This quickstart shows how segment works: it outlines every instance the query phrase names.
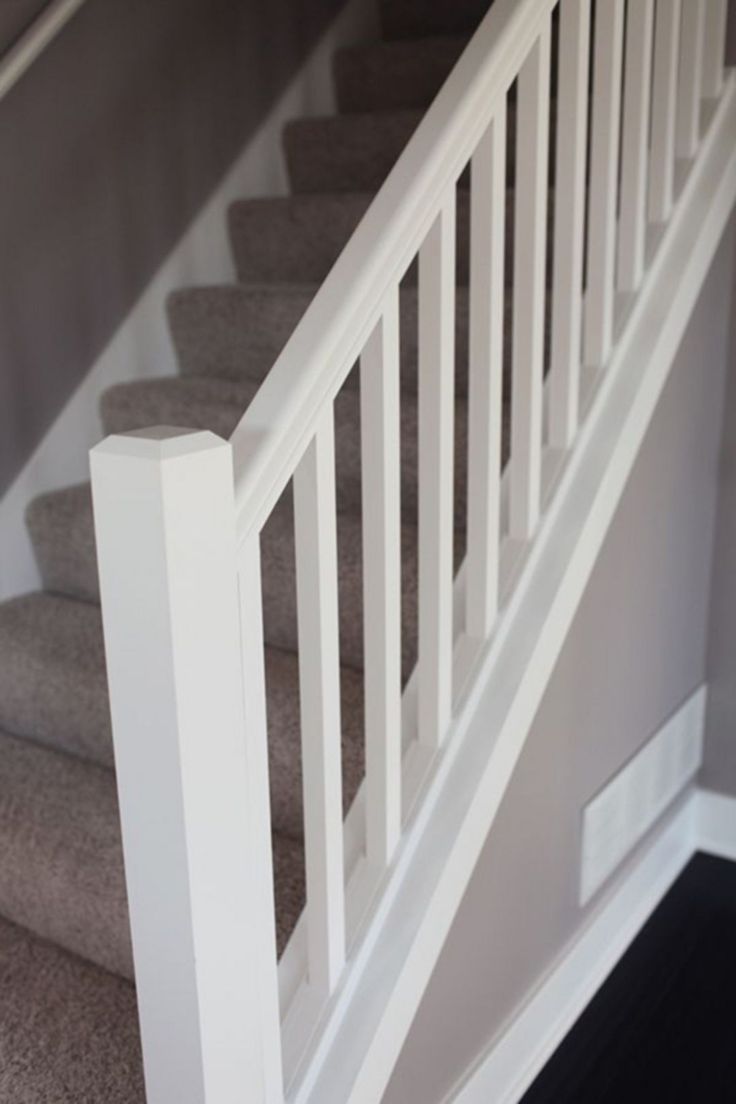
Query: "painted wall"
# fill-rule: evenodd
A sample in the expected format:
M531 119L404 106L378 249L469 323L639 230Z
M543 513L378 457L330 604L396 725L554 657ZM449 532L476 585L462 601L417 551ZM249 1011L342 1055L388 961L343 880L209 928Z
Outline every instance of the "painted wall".
M18 38L47 4L49 0L0 0L0 58Z
M579 931L600 893L584 911L578 907L581 808L641 746L705 678L710 571L714 535L720 428L731 309L736 241L736 222L732 222L709 274L647 436L537 716L525 748L394 1073L383 1104L432 1104L441 1100L467 1066L531 992Z
M22 465L159 266L253 133L345 0L103 0L95 0L84 7L18 85L0 103L0 431L0 495Z

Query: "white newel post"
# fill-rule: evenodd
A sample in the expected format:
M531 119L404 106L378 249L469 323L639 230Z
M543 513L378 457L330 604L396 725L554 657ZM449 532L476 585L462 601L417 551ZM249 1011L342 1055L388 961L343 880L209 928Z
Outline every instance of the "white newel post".
M107 439L91 452L95 522L114 740L148 1104L275 1104L281 1100L276 961L264 962L264 945L274 946L273 890L262 876L271 859L268 801L262 795L265 730L247 731L261 711L247 706L250 693L260 702L264 688L244 686L241 640L241 608L246 632L248 586L239 594L231 447L208 432L156 429ZM260 611L254 610L255 632L259 631Z

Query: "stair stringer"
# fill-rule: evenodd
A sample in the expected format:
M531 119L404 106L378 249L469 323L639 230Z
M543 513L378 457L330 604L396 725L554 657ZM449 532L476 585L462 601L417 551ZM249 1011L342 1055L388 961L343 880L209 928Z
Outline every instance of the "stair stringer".
M413 796L400 849L355 934L341 982L315 1027L306 984L296 991L283 1024L287 1099L294 1104L369 1104L380 1100L503 797L643 441L690 316L736 198L736 77L730 73L695 162L681 166L686 175L671 221L654 236L652 261L637 299L619 301L619 337L607 366L585 380L590 402L576 444L561 466L560 452L544 450L544 485L555 489L532 545L505 541L506 598L493 637L482 646L460 635L454 654L455 711L453 725L438 756L406 756L404 778L414 777ZM293 975L298 956L299 928L280 967ZM358 898L364 890L354 872L348 887Z

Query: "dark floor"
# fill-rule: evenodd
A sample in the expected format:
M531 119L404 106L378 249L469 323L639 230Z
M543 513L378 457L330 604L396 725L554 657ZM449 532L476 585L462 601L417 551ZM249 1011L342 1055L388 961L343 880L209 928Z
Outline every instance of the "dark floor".
M523 1099L522 1104L627 1104L736 1104L736 864L701 854L695 856Z

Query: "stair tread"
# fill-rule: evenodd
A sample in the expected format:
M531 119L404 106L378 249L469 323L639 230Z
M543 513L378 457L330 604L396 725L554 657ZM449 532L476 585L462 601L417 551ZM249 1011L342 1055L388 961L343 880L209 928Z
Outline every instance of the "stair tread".
M259 381L251 380L237 382L211 377L172 377L117 385L104 393L101 402L104 433L124 433L154 425L168 425L209 430L226 438L230 436L258 389ZM338 512L360 516L362 499L360 442L361 426L360 398L357 387L358 372L353 370L335 402L336 487ZM402 451L401 482L402 515L406 523L413 524L417 519L418 425L418 401L415 391L404 391L400 408ZM44 499L31 506L29 514L30 529L41 560L49 562L48 542L66 541L70 523L69 511L60 508L51 514L43 510ZM464 525L467 488L467 400L459 396L456 403L455 448L455 518L457 527ZM60 561L66 579L73 577L76 560L71 552ZM48 589L63 590L59 577L45 569L44 575ZM416 371L405 361L405 387L416 386ZM73 592L84 598L96 598L97 591L87 589ZM85 577L90 576L90 564L86 562Z
M361 44L344 48L336 52L334 60L334 71L338 108L341 112L359 112L428 107L449 74L469 40L467 33Z
M229 232L239 279L245 283L273 282L321 284L368 208L373 197L372 192L326 192L269 198L242 199L233 202L228 211Z
M50 1104L55 1101L93 1101L108 1104L146 1104L135 990L128 982L0 918L0 985L3 997L0 1007L0 1100L20 1104Z
M119 976L132 979L133 968L118 804L114 774L108 769L0 730L0 849L4 858L0 868L0 916ZM304 898L302 841L274 831L273 838L277 908L277 941L280 954L302 910Z
M114 765L100 607L68 596L38 592L0 604L0 729L109 768ZM299 838L302 833L302 806L298 672L297 658L292 652L266 647L272 818L274 829ZM343 779L345 807L353 798L363 774L362 725L362 680L356 672L343 668Z
M82 605L98 602L99 595L91 495L88 483L59 490L36 498L29 509L30 528L45 588L52 593L41 598L60 601L59 594ZM297 652L295 560L291 495L288 489L264 527L261 540L265 640L274 648L290 652ZM352 514L339 514L338 519L338 576L340 611L340 653L343 666L359 671L362 667L363 632L362 583L362 535L360 518ZM416 657L417 595L417 526L405 523L401 530L402 562L402 651L404 675L408 676ZM3 625L13 618L0 606L0 650L3 646ZM73 677L75 668L67 663L62 674ZM20 712L23 690L19 687L15 694ZM30 626L26 636L31 641L36 629ZM50 700L64 690L54 686ZM78 621L83 616L77 613L69 620ZM85 747L93 738L85 733ZM0 671L0 695L3 687L3 676ZM105 755L104 749L97 748L97 755ZM462 539L458 534L458 555ZM12 655L7 669L14 665ZM0 702L0 726L3 706ZM102 708L98 702L96 716Z
M372 112L295 119L286 124L282 134L291 189L299 194L331 191L362 192L378 190L421 120L423 112L411 110Z

